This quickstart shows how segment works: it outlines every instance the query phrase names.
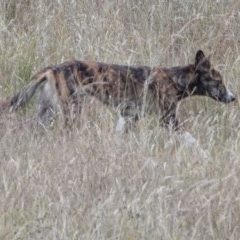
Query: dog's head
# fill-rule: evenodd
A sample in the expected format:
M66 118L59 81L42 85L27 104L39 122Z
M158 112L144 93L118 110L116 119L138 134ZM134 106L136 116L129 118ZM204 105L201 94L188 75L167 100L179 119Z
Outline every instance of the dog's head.
M235 97L231 91L227 89L227 88L224 84L222 75L217 70L213 68L210 61L210 57L205 57L204 52L200 50L196 53L195 62L195 81L197 81L197 87L196 91L201 95L206 95L218 101L222 102L227 103L231 102L235 100Z

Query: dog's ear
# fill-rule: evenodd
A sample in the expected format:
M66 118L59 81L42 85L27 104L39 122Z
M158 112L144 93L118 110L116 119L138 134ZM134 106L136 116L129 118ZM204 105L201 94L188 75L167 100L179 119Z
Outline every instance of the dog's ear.
M201 71L209 71L211 67L211 64L210 59L211 55L207 57L205 57L204 53L200 50L199 50L196 55L195 62L195 66L196 70Z
M198 50L197 54L196 52L195 61L195 66L197 66L202 59L206 57L205 56L202 50Z

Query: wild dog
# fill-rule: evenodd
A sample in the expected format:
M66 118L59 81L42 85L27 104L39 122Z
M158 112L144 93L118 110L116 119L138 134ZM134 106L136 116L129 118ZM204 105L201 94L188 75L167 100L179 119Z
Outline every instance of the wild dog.
M73 60L57 65L45 68L31 77L30 81L27 84L22 90L11 98L1 103L0 109L4 110L15 111L26 105L37 90L40 90L38 103L39 107L38 112L39 120L48 113L56 113L61 112L64 117L66 125L71 122L73 114L81 114L82 103L85 95L93 96L105 104L113 106L119 110L120 114L124 119L123 123L128 127L136 122L142 114L157 113L162 124L168 126L178 129L179 125L176 115L176 109L179 101L187 97L197 95L208 96L220 102L227 103L234 101L235 97L225 86L221 74L211 66L210 57L205 57L203 51L199 50L195 56L195 63L184 66L180 66L168 68L141 66L140 67L100 63L102 62L81 61ZM119 130L118 124L116 129Z

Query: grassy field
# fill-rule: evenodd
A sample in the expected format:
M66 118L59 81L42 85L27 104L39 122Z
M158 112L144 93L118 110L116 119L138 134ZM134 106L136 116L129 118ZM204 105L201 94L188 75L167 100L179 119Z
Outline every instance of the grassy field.
M69 134L61 130L61 125L56 124L53 128L42 128L28 122L34 112L32 107L13 114L0 114L0 240L41 239L116 239L131 240L136 239L191 240L236 240L240 239L240 116L239 100L226 106L204 97L192 97L181 102L178 111L178 115L187 132L181 135L166 130L160 127L155 117L148 116L140 120L135 130L126 135L120 136L114 132L117 115L115 111L91 99L85 106L82 117L74 129ZM70 58L95 60L112 63L156 66L172 66L193 63L195 54L198 49L204 50L207 55L212 53L212 61L223 75L227 86L238 96L240 91L240 32L240 3L236 0L152 0L148 1L106 0L99 1L77 0L0 0L0 100L4 99L22 87L32 73L48 65L59 63Z

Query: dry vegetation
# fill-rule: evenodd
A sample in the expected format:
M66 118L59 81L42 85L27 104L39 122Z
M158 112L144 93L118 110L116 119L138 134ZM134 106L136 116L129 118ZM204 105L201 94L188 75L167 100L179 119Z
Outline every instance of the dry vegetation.
M153 115L142 119L135 130L127 135L121 136L116 135L113 130L117 117L113 109L107 108L94 101L87 104L81 120L76 128L67 134L56 124L51 130L28 124L33 108L10 115L0 114L0 239L161 239L165 240L206 239L218 239L231 240L240 239L240 111L238 102L226 106L205 98L194 97L183 101L179 108L179 115L187 130L196 139L189 139L186 134L182 136L162 129ZM54 64L73 57L79 59L92 59L111 63L170 66L181 65L192 62L196 51L201 48L207 53L213 53L213 61L224 75L227 85L238 95L240 88L239 75L240 47L240 3L236 0L179 0L153 0L149 1L105 0L101 1L77 0L0 0L0 99L3 99L20 88L33 72L49 64Z

